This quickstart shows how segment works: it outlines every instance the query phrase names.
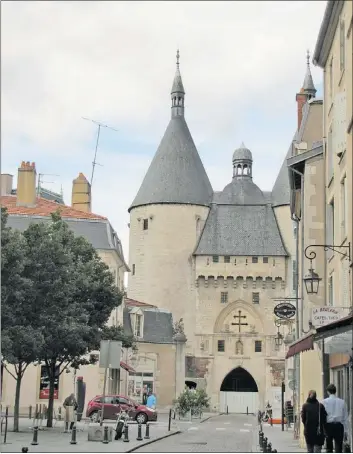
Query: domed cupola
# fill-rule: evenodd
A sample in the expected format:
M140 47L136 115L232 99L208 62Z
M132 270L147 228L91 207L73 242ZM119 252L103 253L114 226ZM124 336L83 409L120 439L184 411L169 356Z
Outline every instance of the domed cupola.
M265 205L266 203L265 198L261 190L252 180L252 164L253 160L251 151L242 143L240 147L233 152L233 177L232 182L227 185L219 196L218 203L222 205Z
M233 156L233 178L238 177L248 177L252 178L252 164L253 160L251 151L242 143L240 147L234 151Z

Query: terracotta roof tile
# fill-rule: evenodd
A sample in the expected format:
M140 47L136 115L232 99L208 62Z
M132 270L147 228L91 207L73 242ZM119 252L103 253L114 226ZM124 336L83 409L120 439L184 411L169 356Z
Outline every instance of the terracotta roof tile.
M125 298L125 306L132 307L156 307L156 306L149 304L134 300L130 298Z
M17 215L38 216L49 217L51 213L55 212L59 209L60 213L63 218L88 219L95 219L106 220L107 218L96 214L84 212L65 205L61 204L42 198L37 198L37 202L35 207L29 207L17 206L16 204L17 196L1 196L1 206L7 208L9 215Z

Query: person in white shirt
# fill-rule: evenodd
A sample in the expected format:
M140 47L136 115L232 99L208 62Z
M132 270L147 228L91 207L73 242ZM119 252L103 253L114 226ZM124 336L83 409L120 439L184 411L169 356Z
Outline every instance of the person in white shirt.
M325 430L326 432L326 449L327 453L333 453L333 440L335 447L335 453L343 453L343 442L348 433L348 413L346 404L343 399L336 397L336 387L334 384L330 384L327 388L327 390L329 397L323 400L323 404L327 413L327 421Z

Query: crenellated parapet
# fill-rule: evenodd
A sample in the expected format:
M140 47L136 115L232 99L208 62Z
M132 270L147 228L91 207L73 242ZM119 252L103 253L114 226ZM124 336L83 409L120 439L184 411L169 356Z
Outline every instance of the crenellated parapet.
M196 287L201 287L207 288L211 287L218 288L230 288L237 289L235 288L254 289L284 289L286 286L286 282L279 276L275 277L275 278L268 276L264 278L259 276L255 277L251 276L235 276L211 276L213 275L205 276L201 275L197 278L195 283Z

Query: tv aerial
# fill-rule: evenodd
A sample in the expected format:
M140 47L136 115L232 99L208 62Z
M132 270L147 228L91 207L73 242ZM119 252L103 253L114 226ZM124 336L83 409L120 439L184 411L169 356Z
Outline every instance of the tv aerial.
M96 160L99 142L100 136L100 131L102 127L110 129L114 131L118 132L118 130L114 128L102 123L92 119L84 117L81 118L83 119L92 122L98 126L97 136L95 150L93 163L92 161L92 170L91 179L90 183L92 188L92 186L95 168L96 164L102 166Z

